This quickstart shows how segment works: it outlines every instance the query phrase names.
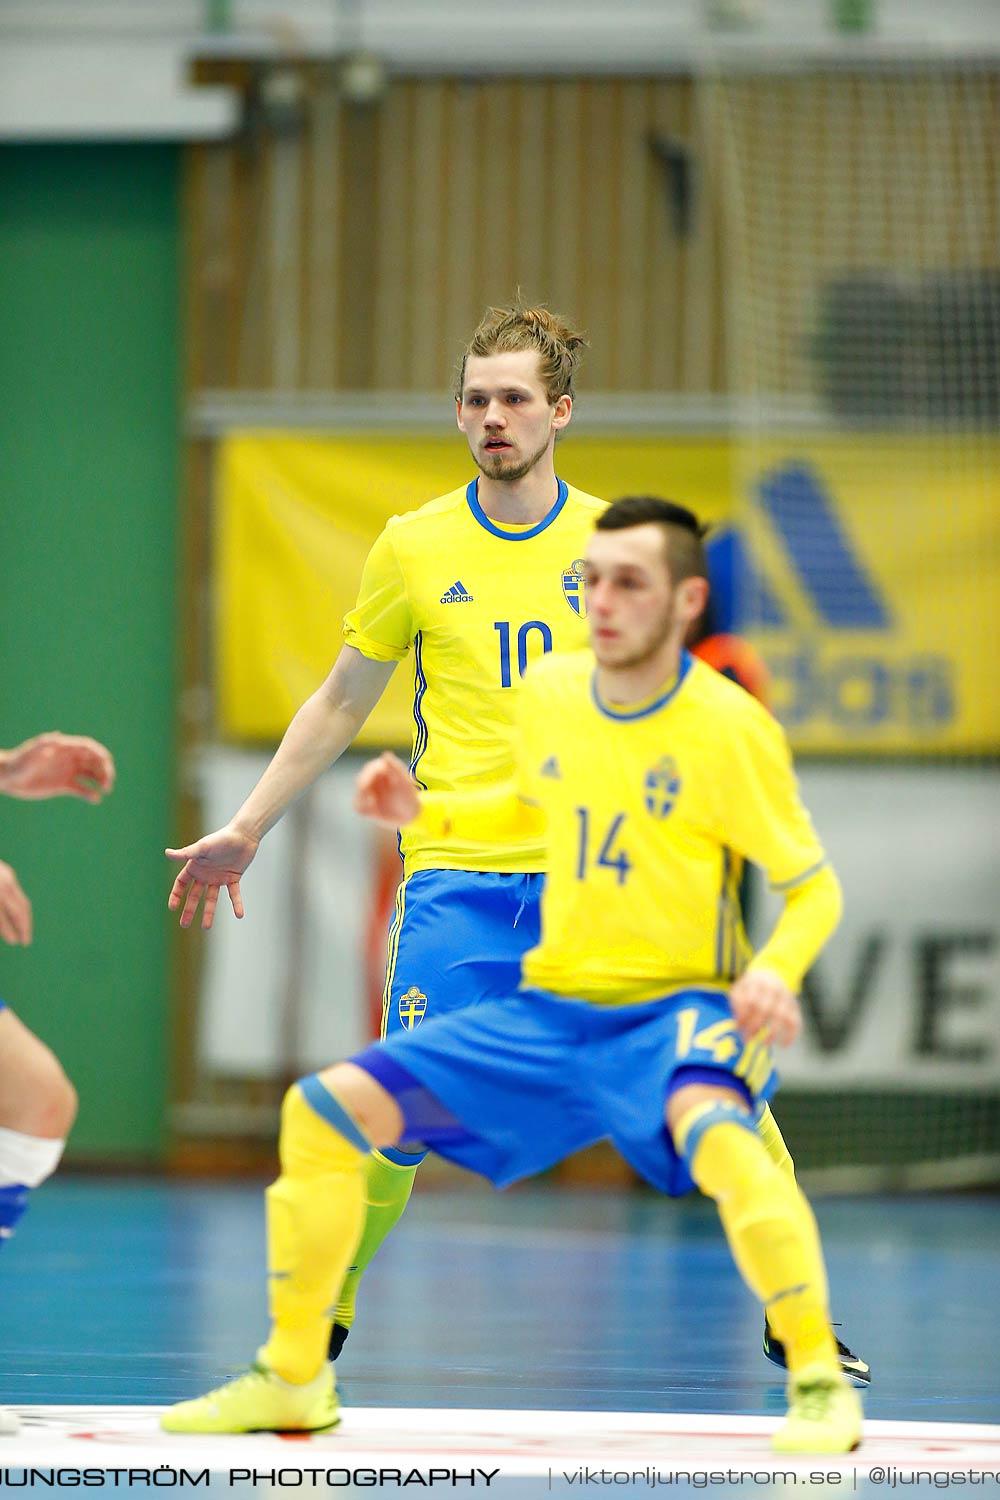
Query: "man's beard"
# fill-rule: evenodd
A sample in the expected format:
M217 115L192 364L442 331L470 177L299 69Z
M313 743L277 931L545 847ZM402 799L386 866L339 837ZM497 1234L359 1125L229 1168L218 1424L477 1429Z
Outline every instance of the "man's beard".
M544 455L550 445L547 440L536 452L521 462L509 466L505 465L505 453L499 453L486 456L486 462L474 455L477 465L484 477L501 482L515 482L530 472Z

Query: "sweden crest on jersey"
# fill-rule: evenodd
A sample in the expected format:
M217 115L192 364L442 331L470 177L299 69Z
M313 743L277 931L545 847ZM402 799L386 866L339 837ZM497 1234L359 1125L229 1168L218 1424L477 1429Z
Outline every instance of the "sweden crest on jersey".
M680 790L681 780L675 760L669 756L664 756L651 768L646 772L644 781L645 803L648 812L658 819L666 817L674 806Z
M567 602L574 613L584 619L587 614L587 606L583 559L577 559L562 574L562 589Z

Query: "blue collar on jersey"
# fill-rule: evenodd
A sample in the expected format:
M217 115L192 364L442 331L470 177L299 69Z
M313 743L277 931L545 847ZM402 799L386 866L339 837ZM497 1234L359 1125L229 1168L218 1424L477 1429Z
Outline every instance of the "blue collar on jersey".
M651 703L632 709L626 708L620 709L604 703L598 694L596 669L591 680L591 688L593 701L598 710L607 717L620 721L638 720L659 711L672 700L680 688L692 664L692 655L682 647L678 672L675 678L665 692Z
M558 489L557 498L551 509L539 523L527 530L514 532L507 531L497 525L487 516L478 499L478 479L474 479L468 486L466 493L467 502L474 517L485 529L494 535L508 541L518 541L530 539L545 530L557 517L565 505L568 493L567 486L563 480L557 480Z

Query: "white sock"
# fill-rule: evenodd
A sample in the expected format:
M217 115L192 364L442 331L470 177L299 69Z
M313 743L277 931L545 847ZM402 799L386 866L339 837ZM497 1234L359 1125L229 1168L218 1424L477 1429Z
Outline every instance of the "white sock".
M0 1127L0 1186L23 1185L30 1188L37 1187L54 1173L65 1148L65 1139L43 1138Z

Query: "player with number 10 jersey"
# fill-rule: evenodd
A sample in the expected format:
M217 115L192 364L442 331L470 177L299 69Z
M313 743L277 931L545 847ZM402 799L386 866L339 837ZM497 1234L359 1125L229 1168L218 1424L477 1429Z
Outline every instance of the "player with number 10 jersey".
M584 644L586 607L581 560L603 502L558 480L554 468L554 439L572 415L572 379L583 339L545 309L491 309L469 344L456 394L458 418L481 474L466 485L388 522L366 560L357 605L344 621L344 642L371 662L393 665L412 652L413 677L411 769L424 789L451 792L500 785L513 774L512 735L515 689L531 660ZM427 1019L509 994L517 986L521 957L538 939L544 849L540 839L468 840L457 844L404 830L401 840L404 869L389 933L381 1035L412 1030ZM389 1148L373 1158L366 1231L336 1314L330 1349L336 1356L352 1322L358 1278L404 1208L422 1152Z
M506 780L511 774L512 691L531 661L550 651L562 652L586 644L585 602L580 559L604 503L558 480L555 502L543 519L531 526L504 525L489 519L478 500L478 481L474 481L409 513L391 519L366 560L357 607L345 618L344 641L375 661L397 661L414 652L412 773L426 790L472 790ZM457 845L404 830L401 841L407 879L422 871L443 869L512 874L542 870L544 850L538 841L465 841Z
M202 927L211 928L221 888L227 888L236 916L243 916L241 880L264 838L293 800L350 746L398 663L413 652L413 770L423 786L448 793L506 781L513 772L511 734L513 690L531 659L584 644L586 615L580 559L603 503L567 486L554 472L555 442L572 417L574 376L584 340L548 309L518 306L489 310L467 346L455 392L458 428L465 434L479 475L466 486L390 521L367 560L357 606L345 620L345 644L324 684L299 708L272 760L240 809L223 828L167 855L184 863L167 903L189 927L203 899ZM402 845L405 862L389 939L381 1032L411 1031L428 1017L512 992L517 983L521 957L537 940L543 850L540 841L470 841L457 848L407 834ZM372 1155L369 1167L365 1230L336 1312L331 1351L335 1358L352 1323L358 1279L404 1208L421 1155L394 1150Z

